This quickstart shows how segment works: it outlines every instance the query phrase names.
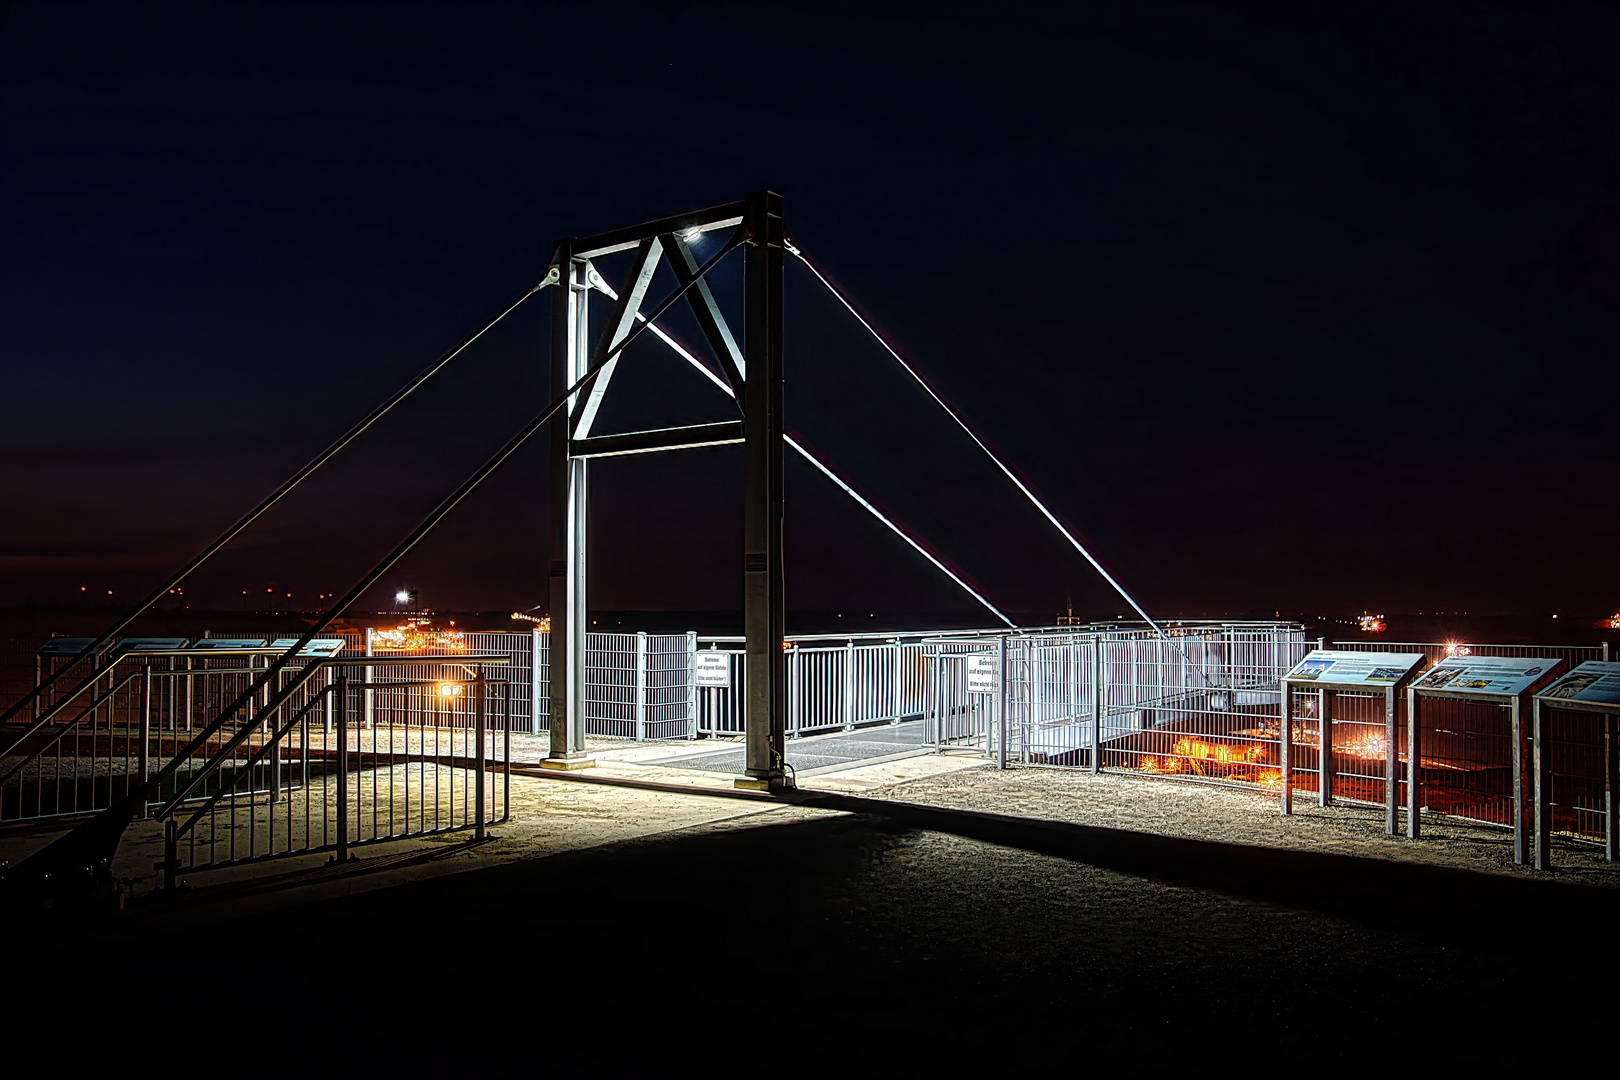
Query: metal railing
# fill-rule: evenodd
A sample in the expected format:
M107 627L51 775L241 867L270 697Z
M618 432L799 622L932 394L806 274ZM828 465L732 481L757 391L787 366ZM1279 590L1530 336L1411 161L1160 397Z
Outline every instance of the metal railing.
M370 663L329 667L333 677L296 708L289 705L255 718L250 736L212 758L192 780L192 796L165 810L165 887L174 888L179 873L330 851L337 861L346 861L352 848L470 829L481 840L487 827L510 817L511 725L507 724L510 681L487 679L482 670L492 657L444 660L442 667L476 667L472 677L357 679L350 676L368 667L415 668L425 666L372 657ZM465 708L472 723L366 723L362 717L364 694L408 690L423 691L445 714Z

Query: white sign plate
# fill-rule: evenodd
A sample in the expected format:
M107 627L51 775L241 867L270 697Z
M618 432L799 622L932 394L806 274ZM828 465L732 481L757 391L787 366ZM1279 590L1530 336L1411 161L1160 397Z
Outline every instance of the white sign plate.
M968 693L997 693L1000 689L999 671L996 656L992 654L971 654L967 656L966 667L967 689Z
M324 658L335 657L345 645L345 640L338 638L313 638L297 655L301 657L319 657ZM297 638L277 638L270 643L269 648L285 651L297 643Z
M1581 703L1620 706L1620 662L1587 661L1577 667L1538 696L1543 699L1564 700Z
M1423 675L1413 684L1417 689L1476 694L1514 696L1524 692L1555 667L1560 661L1548 658L1502 657L1470 657L1448 657Z
M731 675L730 654L722 651L714 650L707 650L694 653L693 668L693 678L695 687L731 688Z
M1425 661L1425 655L1327 650L1313 650L1285 677L1292 681L1301 681L1332 686L1387 686L1397 683Z

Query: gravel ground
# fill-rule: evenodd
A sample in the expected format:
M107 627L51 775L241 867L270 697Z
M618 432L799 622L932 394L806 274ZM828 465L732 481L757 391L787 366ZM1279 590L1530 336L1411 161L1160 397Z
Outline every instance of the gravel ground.
M1382 808L1314 805L1314 797L1296 798L1293 817L1281 816L1276 796L1222 786L1066 770L977 768L914 781L883 791L881 797L930 806L1076 823L1193 839L1411 862L1532 877L1543 876L1513 864L1512 836L1507 830L1437 817L1424 819L1424 836L1416 842L1384 835ZM1554 844L1554 861L1558 878L1620 888L1620 868L1604 862L1601 847L1559 840Z

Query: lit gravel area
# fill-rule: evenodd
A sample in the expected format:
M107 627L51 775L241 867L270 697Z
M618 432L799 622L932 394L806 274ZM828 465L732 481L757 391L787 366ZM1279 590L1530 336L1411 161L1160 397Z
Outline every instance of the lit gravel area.
M1293 817L1281 816L1276 796L1221 786L1068 770L976 768L897 784L874 796L936 807L1060 821L1192 839L1293 849L1543 877L1513 863L1512 838L1507 830L1437 818L1424 819L1424 836L1416 842L1383 834L1383 809L1358 806L1318 807L1313 796L1296 797ZM1620 888L1620 865L1605 864L1601 847L1555 840L1554 861L1558 877Z

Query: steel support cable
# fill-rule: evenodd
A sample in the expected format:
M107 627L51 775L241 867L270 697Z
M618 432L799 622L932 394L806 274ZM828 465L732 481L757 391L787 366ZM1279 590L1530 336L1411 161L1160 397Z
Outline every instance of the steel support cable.
M281 671L307 645L368 590L425 537L476 488L561 409L566 406L571 396L598 377L601 367L589 371L525 425L461 485L438 505L404 540L336 602L287 650L278 656L248 688L199 733L183 751L175 755L147 786L159 788L211 737ZM203 769L196 771L154 815L160 819L169 816L191 791L239 746L244 739L299 689L319 665L312 664L302 670L306 673L279 689L252 719L227 740Z
M1017 629L1017 625L970 585L872 504L793 438L784 433L784 442L883 524L1010 628ZM732 387L668 334L638 311L635 317L648 325L644 326L734 401L735 393ZM591 282L592 286L617 301L617 293L598 275Z
M864 317L851 300L820 271L794 243L784 245L867 331L1008 478L1028 500L1060 533L1070 544L1159 636L1174 645L1187 661L1209 682L1208 676L1142 607L1053 513L1001 459L878 330Z
M93 659L102 647L284 497L381 418L536 293L558 282L560 275L557 267L552 267L540 281L527 289L474 332L410 380L313 458L101 635L66 665L51 674L0 716L0 725L8 721L61 677L71 671L84 656ZM24 737L53 719L61 705L52 705L20 737ZM85 679L65 700L71 700L86 685L100 676L99 669Z
M592 367L524 427L461 486L449 496L403 542L346 594L324 612L320 619L265 669L263 673L163 768L149 786L160 785L266 685L305 647L419 542L474 489L583 388L600 376L609 360L637 338L639 329L604 356L602 363ZM302 685L307 675L280 689L214 756L202 770L193 773L189 781L173 795L155 815L163 819L253 731ZM724 247L655 310L654 318L674 304L747 236L740 228ZM548 274L545 284L558 280L557 275ZM312 673L318 665L311 665L304 670Z

